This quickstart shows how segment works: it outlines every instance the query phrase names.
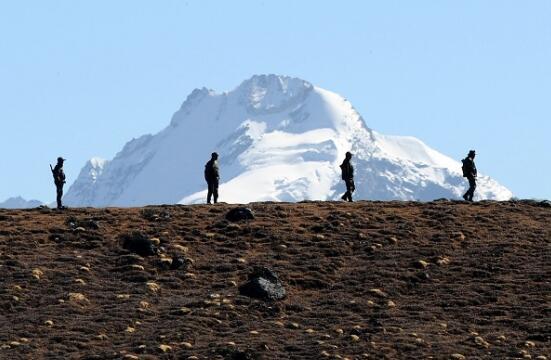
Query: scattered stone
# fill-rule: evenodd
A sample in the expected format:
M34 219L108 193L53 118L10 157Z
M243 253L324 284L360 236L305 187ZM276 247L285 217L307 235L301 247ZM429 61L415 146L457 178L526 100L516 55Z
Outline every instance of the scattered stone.
M77 278L73 281L76 281L74 282L82 285L85 285L86 283L83 279Z
M351 335L350 337L353 342L356 342L360 340L359 336L355 335Z
M172 347L168 345L164 344L160 344L162 345L159 345L159 349L163 352L165 353L171 351L172 351Z
M47 320L43 323L47 326L52 327L54 324L52 320Z
M254 219L254 215L251 209L244 207L239 207L232 209L227 213L225 217L228 221L235 222L245 220L252 220Z
M414 267L420 269L424 269L428 267L429 265L429 263L424 260L418 260L413 263L413 265Z
M109 337L105 334L98 334L96 337L97 339L102 340L107 340L108 338Z
M338 329L335 330L335 332L337 332L339 334L343 334L344 333L343 329L338 328Z
M146 301L140 301L139 305L140 309L145 310L150 308L151 304Z
M288 327L292 329L296 329L300 328L300 325L298 323L294 322L290 322L288 325Z
M119 294L115 297L117 297L117 299L122 300L128 300L130 299L130 295L128 294Z
M161 288L159 287L161 286L154 282L147 282L146 285L147 289L153 293L157 293L159 292Z
M160 244L160 239L158 238L150 238L149 241L154 245L158 247Z
M441 266L444 266L450 264L451 260L447 257L443 256L444 257L440 257L437 261L437 264Z
M193 347L193 345L191 343L187 342L182 342L179 344L185 348L189 349Z
M136 330L134 327L128 326L125 331L128 333L134 333Z
M123 234L120 238L122 242L122 246L127 250L137 254L141 256L150 256L158 254L158 249L148 237L138 231L135 231L130 234Z
M137 264L132 264L128 266L130 267L128 268L135 270L141 271L145 271L145 270L144 266Z
M388 300L387 305L389 308L395 308L396 306L396 305L392 300Z
M390 244L394 244L393 245L398 243L398 239L395 237L390 237L389 239L388 237L388 241Z
M528 348L532 348L535 347L535 343L532 341L526 341L524 344L524 346Z
M481 347L487 348L491 345L489 343L480 336L476 336L474 339L475 343Z
M125 354L123 357L123 359L132 360L139 360L139 357L135 355L129 354Z
M537 360L547 360L548 358L546 356L542 355L538 356L534 359Z
M453 232L452 235L453 239L460 241L464 241L466 238L466 237L463 233L458 231L459 232Z
M73 230L76 232L84 232L87 230L83 227L79 226L80 227L77 227Z
M182 314L187 314L191 312L191 309L187 307L182 307L179 309L179 313Z
M324 351L321 351L320 355L324 357L328 357L332 356L325 350L322 350Z
M458 353L454 353L450 355L450 358L456 360L463 360L467 358L463 355Z
M179 251L185 254L187 254L189 250L188 247L177 244L176 244L172 246L174 249Z
M81 266L80 265L79 270L86 272L90 272L91 270L89 267L85 266Z
M382 298L386 298L387 296L387 294L381 290L377 288L368 289L370 290L368 291L372 294Z
M246 296L267 301L276 301L285 298L286 292L282 284L277 275L270 269L263 267L255 267L249 277L248 281L240 286L239 289L240 294Z
M308 329L306 329L305 332L309 334L315 333L315 330L310 328Z
M86 296L81 293L69 293L68 296L70 302L81 305L87 304L91 303L90 302Z
M41 280L39 279L43 276L43 272L38 268L36 268L32 270L32 273L33 277L37 279L37 280Z

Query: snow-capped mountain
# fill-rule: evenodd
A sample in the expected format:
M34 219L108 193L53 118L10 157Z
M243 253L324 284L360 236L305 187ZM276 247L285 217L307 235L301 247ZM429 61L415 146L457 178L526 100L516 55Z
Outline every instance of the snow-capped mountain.
M36 200L27 200L21 197L22 196L16 196L18 197L13 197L9 198L3 202L0 202L0 208L11 209L17 209L34 208L44 204L40 201Z
M356 199L374 199L429 200L442 197L457 198L465 191L466 181L461 175L461 163L439 153L413 137L386 136L369 129L360 115L347 100L337 94L315 86L301 79L272 75L257 75L247 80L230 92L218 93L204 88L194 90L175 114L167 127L156 135L146 135L128 142L112 161L93 159L87 163L65 197L65 203L74 206L137 206L149 204L194 203L205 201L206 186L203 176L204 165L213 151L218 152L221 172L220 201L235 203L245 203L255 201L289 201L338 199L344 190L339 167L346 151L352 151L356 173ZM512 196L511 192L487 176L479 176L477 198L504 200Z

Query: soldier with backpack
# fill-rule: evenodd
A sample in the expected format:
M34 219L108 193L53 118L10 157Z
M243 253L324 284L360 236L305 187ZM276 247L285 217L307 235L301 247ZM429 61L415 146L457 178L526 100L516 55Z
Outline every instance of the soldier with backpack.
M219 178L218 155L215 151L211 155L211 159L206 163L204 173L205 179L207 183L208 187L207 200L207 204L211 204L211 197L213 197L214 203L217 203L218 195Z
M469 188L463 196L464 200L467 201L472 202L474 193L476 186L477 170L474 161L476 155L475 150L470 150L467 157L462 160L463 165L462 166L463 176L467 178L469 183Z
M57 209L63 209L66 208L62 205L63 187L66 182L65 173L64 175L63 166L65 159L58 157L56 166L54 168L50 165L56 188L56 193Z
M347 201L352 202L352 194L355 190L354 179L354 169L350 161L353 155L349 152L346 152L345 158L343 162L340 166L341 170L341 178L345 181L346 189L347 190L341 198L343 200Z

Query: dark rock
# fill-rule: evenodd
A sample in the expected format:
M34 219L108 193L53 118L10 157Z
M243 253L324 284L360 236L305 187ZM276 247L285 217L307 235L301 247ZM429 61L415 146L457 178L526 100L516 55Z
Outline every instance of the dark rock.
M283 299L286 295L286 292L281 282L276 274L270 269L263 267L256 267L250 275L248 281L240 286L239 289L240 294L246 296L267 301L274 301Z
M551 201L549 200L543 200L545 201L541 201L539 204L540 207L549 208L551 208Z
M187 263L185 259L181 257L174 256L172 259L171 268L173 270L187 267Z
M232 209L227 213L225 217L228 221L235 222L243 220L250 220L254 219L254 215L251 209L243 207L239 207Z
M125 249L141 256L150 256L158 254L158 250L154 244L150 241L151 240L139 231L135 231L130 234L125 234L121 235L122 245Z

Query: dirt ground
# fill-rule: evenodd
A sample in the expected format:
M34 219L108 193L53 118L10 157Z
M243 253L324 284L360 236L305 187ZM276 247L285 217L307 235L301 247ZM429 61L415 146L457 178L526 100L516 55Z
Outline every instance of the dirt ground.
M505 359L514 358L551 359L551 208L545 203L524 201L467 203L443 201L428 203L404 202L353 202L256 203L248 205L256 215L254 220L230 223L223 217L234 205L160 206L128 209L0 210L0 359L383 359ZM287 297L282 301L266 302L239 295L238 287L256 264L275 270L285 286ZM121 237L139 231L159 246L161 254L142 258L122 248ZM171 270L172 257L183 259L184 266Z

